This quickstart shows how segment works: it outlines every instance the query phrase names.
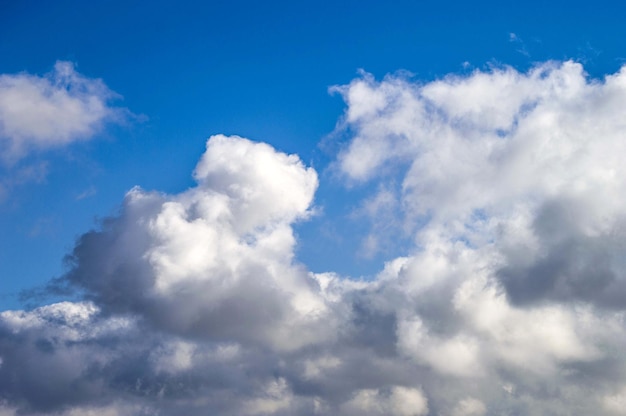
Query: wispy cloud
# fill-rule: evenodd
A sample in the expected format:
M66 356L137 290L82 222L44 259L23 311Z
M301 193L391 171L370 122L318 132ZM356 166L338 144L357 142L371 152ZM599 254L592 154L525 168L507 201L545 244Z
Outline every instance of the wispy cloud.
M530 58L530 54L528 50L525 42L516 34L510 31L509 36L509 41L514 44L516 44L518 48L517 51L518 52L523 55Z
M90 186L90 187L86 189L82 192L77 195L76 195L75 199L77 200L81 200L92 197L93 196L97 194L97 190L94 186Z
M44 161L38 161L40 162L31 163L16 167L14 166L9 169L4 170L0 175L0 202L3 202L11 193L13 189L27 183L39 183L44 182L49 169L48 164Z

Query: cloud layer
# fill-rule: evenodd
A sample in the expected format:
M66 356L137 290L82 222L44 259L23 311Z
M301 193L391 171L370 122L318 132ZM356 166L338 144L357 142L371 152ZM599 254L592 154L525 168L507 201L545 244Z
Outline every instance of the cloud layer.
M80 237L67 259L69 272L55 283L77 290L84 300L50 305L30 311L0 312L0 415L28 414L87 415L165 414L282 415L517 415L622 414L626 397L623 258L626 173L621 158L625 148L626 69L601 80L589 80L577 62L546 62L522 74L510 67L445 78L425 84L392 75L379 82L367 74L338 89L348 106L339 128L351 134L335 165L349 183L375 183L376 193L363 202L363 212L386 218L390 215L415 237L414 250L388 261L374 280L354 280L331 273L313 273L294 259L294 223L309 218L318 181L316 172L295 157L240 137L211 136L193 175L198 185L175 196L135 188L128 192L118 215ZM375 226L370 237L388 242Z

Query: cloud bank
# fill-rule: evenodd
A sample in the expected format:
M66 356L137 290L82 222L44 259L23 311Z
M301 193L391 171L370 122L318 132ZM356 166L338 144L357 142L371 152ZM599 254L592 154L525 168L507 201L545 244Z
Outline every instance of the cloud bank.
M545 62L523 74L509 67L422 83L394 75L378 82L368 73L337 89L348 105L339 128L350 137L334 166L349 183L376 183L377 193L364 202L386 201L367 211L374 216L393 214L414 237L414 248L404 256L389 260L373 280L356 280L329 273L313 273L294 258L294 223L309 218L318 181L316 172L295 157L240 137L212 136L194 172L196 186L175 196L133 188L126 196L118 215L103 222L99 229L82 235L67 258L69 270L57 283L81 292L82 301L57 303L29 311L0 312L0 415L61 415L208 415L518 415L623 414L626 392L624 309L624 216L626 173L621 158L625 148L626 69L600 80L588 80L581 65L573 62Z

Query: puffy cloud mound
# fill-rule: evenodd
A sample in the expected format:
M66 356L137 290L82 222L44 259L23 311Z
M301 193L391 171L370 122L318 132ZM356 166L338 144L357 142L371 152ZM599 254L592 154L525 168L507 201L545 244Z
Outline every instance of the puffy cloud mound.
M110 107L107 102L116 96L101 80L87 78L76 72L72 63L60 61L55 64L53 72L42 77L24 73L0 75L0 142L3 158L6 162L12 162L24 156L28 151L61 146L77 140L90 138L99 130L104 122L122 118L122 110Z
M279 153L266 144L253 142L237 137L213 136L207 143L207 148L195 171L197 186L179 195L164 195L135 188L128 193L119 216L105 223L103 230L84 234L69 259L74 267L67 277L72 284L85 290L88 297L111 312L138 313L157 327L188 336L220 340L254 341L288 350L310 340L326 338L330 321L319 322L328 312L317 281L309 276L304 268L293 264L294 237L291 224L296 219L306 217L317 186L317 175L313 169L304 167L297 157Z
M423 85L416 85L405 79L390 77L378 83L369 74L339 89L349 105L344 122L356 134L339 157L338 167L347 177L357 181L378 177L391 166L405 165L398 197L408 223L428 224L417 231L418 244L427 244L437 238L467 242L470 247L481 248L492 247L499 252L501 265L498 275L512 301L519 304L551 299L567 301L573 299L588 301L603 307L623 307L626 291L625 280L620 277L624 265L620 253L624 243L625 167L621 156L626 150L626 68L600 81L586 79L582 66L573 62L547 62L523 74L511 68L476 73L465 77L451 76Z
M134 188L127 194L119 214L79 238L68 259L69 271L60 282L82 292L84 301L49 305L30 311L0 312L0 414L323 415L519 415L620 414L626 401L625 319L623 243L626 175L621 160L626 109L626 70L599 80L588 80L580 64L548 62L522 73L508 67L421 83L392 75L379 82L367 74L340 88L348 106L340 127L351 134L335 165L351 183L373 182L377 195L365 198L363 213L385 217L393 214L415 237L415 249L387 262L374 280L354 280L329 273L313 274L294 259L294 223L309 218L318 176L296 157L239 137L212 136L193 174L198 185L174 196Z

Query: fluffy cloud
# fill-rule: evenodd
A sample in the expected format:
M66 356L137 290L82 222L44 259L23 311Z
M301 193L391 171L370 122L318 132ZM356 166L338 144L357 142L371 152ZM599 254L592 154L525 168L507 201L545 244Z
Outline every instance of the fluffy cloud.
M24 73L0 75L0 148L5 162L13 162L32 150L43 149L65 145L71 142L92 137L101 127L104 122L119 119L122 115L121 110L109 106L108 101L117 95L108 89L101 80L87 78L76 72L72 63L59 61L55 64L53 72L41 77Z
M303 267L293 264L294 237L291 222L306 217L317 186L317 174L310 168L305 168L297 157L278 153L268 145L234 137L214 136L207 143L207 148L195 171L197 186L181 194L173 196L133 189L127 195L120 216L106 223L103 230L86 234L80 239L73 253L68 259L74 266L67 278L70 283L85 290L88 297L111 312L139 313L156 326L185 336L261 343L288 350L313 340L323 340L332 334L333 319L327 317L329 310L318 283Z
M136 188L128 192L118 215L102 222L100 229L81 235L68 259L68 274L53 283L77 290L83 301L49 305L30 311L0 312L0 414L58 415L123 414L327 415L440 415L463 416L506 415L621 414L626 382L623 256L626 173L622 163L626 70L599 80L588 80L579 64L548 62L523 73L507 68L449 77L422 85L397 76L377 81L367 74L338 89L348 105L341 127L352 133L335 165L351 183L373 182L375 194L363 200L362 216L374 215L372 237L382 230L375 218L392 218L415 235L415 248L404 256L389 260L373 280L354 280L331 273L313 274L295 259L294 223L309 218L317 183L317 173L293 156L239 137L212 136L194 172L196 186L172 196ZM402 184L387 190L389 182Z
M530 303L548 298L559 300L579 299L607 307L622 307L625 287L619 275L623 263L619 254L624 241L625 169L620 156L626 149L623 133L626 126L626 69L603 80L587 80L581 65L573 62L547 62L523 74L511 68L475 73L467 77L452 76L420 86L401 78L390 77L378 83L367 75L340 89L349 105L344 122L356 134L339 157L338 168L351 180L363 181L389 171L389 167L404 166L400 199L408 222L427 224L416 232L418 243L431 241L438 235L447 240L463 240L476 247L494 242L503 260L498 274L514 303Z

